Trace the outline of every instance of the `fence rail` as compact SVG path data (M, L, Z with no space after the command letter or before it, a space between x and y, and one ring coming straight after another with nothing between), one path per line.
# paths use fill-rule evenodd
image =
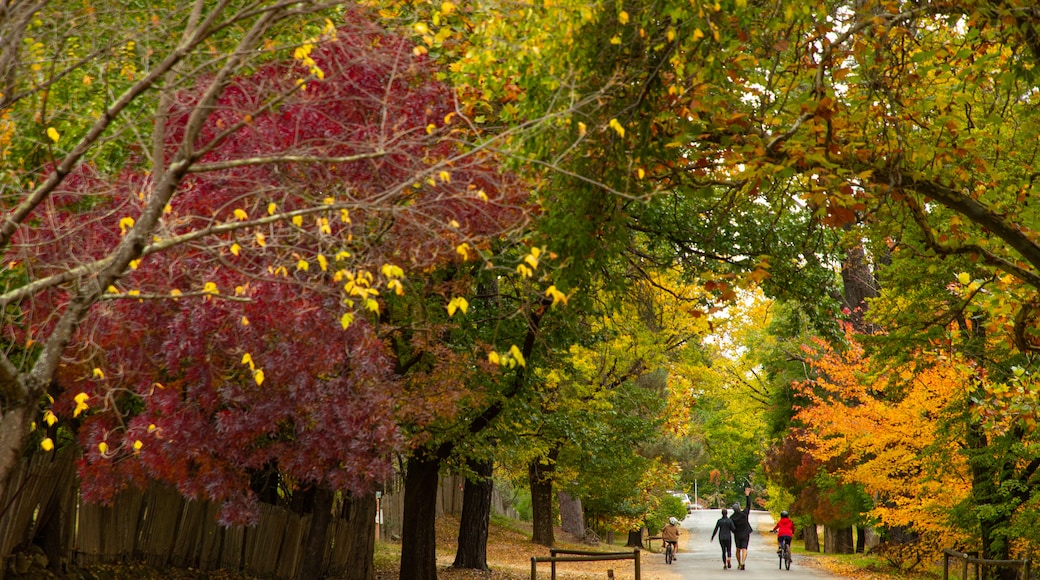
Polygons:
M1031 559L1015 560L1006 560L984 559L977 557L977 554L962 553L951 549L943 549L943 580L949 580L949 576L951 559L961 561L962 567L961 580L969 580L968 572L970 564L974 566L974 580L980 580L984 579L983 568L1015 568L1019 570L1018 577L1022 580L1030 580Z
M598 552L558 549L550 549L550 557L531 557L531 580L537 580L537 562L550 563L551 567L551 579L556 580L557 574L556 564L560 562L620 561L629 560L634 560L634 572L635 580L641 580L640 557L641 552L638 548L630 552Z

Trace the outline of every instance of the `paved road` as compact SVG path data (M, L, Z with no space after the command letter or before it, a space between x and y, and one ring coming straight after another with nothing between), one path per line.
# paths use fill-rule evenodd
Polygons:
M716 521L721 515L718 510L696 510L680 524L684 529L681 537L677 560L671 566L665 565L663 553L644 553L641 559L643 578L647 580L723 579L732 580L832 580L836 578L818 569L801 565L796 554L790 571L779 570L775 535L768 533L774 522L769 512L752 511L749 519L758 532L752 535L749 546L746 570L738 570L735 555L732 559L733 568L726 570L722 568L720 547L717 540L709 541Z

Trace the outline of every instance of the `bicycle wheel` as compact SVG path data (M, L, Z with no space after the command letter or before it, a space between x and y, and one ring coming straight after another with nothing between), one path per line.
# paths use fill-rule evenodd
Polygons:
M666 548L665 559L667 564L672 564L673 558L673 548L671 544L668 544Z
M791 552L789 546L784 552L786 569L789 570L792 562L792 557Z

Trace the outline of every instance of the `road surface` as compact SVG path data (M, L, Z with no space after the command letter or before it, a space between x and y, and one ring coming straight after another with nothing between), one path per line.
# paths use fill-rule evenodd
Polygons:
M694 510L681 524L682 530L679 547L678 557L672 565L665 565L663 553L643 552L641 560L642 578L646 580L726 579L732 580L833 580L837 577L815 568L800 564L800 555L795 554L790 571L778 569L779 558L776 553L777 544L775 535L768 533L774 523L769 512L752 511L749 520L756 531L751 537L745 571L738 569L735 554L732 559L732 568L724 570L722 566L721 551L717 538L709 542L716 521L722 515L718 509ZM655 541L654 550L660 550L659 541Z

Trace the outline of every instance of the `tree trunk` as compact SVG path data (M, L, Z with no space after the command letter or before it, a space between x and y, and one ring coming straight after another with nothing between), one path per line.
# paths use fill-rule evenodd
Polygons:
M817 528L815 524L810 524L803 529L803 533L804 547L806 551L815 552L820 552L820 546Z
M436 506L440 460L434 457L421 457L417 455L408 460L405 477L404 505L402 529L400 580L437 580L436 569L436 538L435 534Z
M866 533L866 528L863 526L856 526L856 540L855 553L865 553Z
M645 528L639 528L641 529L633 531L631 529L628 533L628 539L626 543L626 547L643 548L643 542L644 532Z
M327 543L327 531L332 518L332 510L334 498L334 492L325 483L317 484L311 499L310 511L311 521L303 547L303 553L297 578L304 580L323 578L325 574L325 555Z
M480 570L489 570L487 563L487 549L488 531L491 509L493 486L492 476L494 463L490 460L481 461L469 460L468 464L475 474L474 479L467 479L465 483L462 512L458 537L458 546L455 560L453 564L454 568L464 568Z
M373 493L360 497L347 497L344 501L342 509L342 516L349 522L351 532L348 539L347 555L344 561L348 564L344 570L336 571L337 577L343 580L373 580L375 576L374 556L376 499Z
M829 554L851 554L855 552L853 541L853 531L851 526L837 528L830 526L825 526L825 552Z
M529 465L529 481L531 490L533 529L532 542L552 548L554 543L552 499L553 495L553 488L552 475L555 469L555 461L559 453L559 447L557 446L551 449L547 458L532 460Z
M585 535L585 529L583 511L582 505L580 499L574 498L564 491L559 491L558 496L559 508L561 520L561 526L564 531L571 534L581 541Z
M865 322L864 315L867 309L867 299L878 297L878 284L870 266L867 262L864 249L860 244L849 250L842 265L842 273L845 305L849 312L848 317L849 321L857 332L871 334L875 329Z

